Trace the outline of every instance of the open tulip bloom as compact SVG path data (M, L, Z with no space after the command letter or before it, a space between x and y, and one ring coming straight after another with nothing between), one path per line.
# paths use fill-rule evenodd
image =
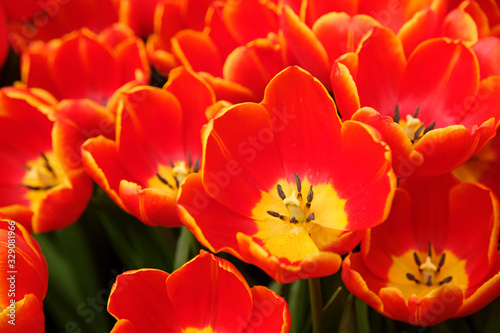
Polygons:
M358 231L375 226L383 221L388 214L395 186L395 177L392 171L388 147L380 141L379 136L366 125L353 121L340 122L334 103L322 85L312 76L298 67L290 67L276 76L267 87L263 102L238 104L222 111L209 123L204 135L203 167L200 174L189 176L181 186L178 205L181 218L202 244L214 251L226 251L263 269L278 282L289 282L302 278L325 276L337 272L341 261L340 254L350 251L360 240Z
M387 317L419 326L431 326L451 318L466 316L479 310L500 295L500 253L497 249L500 219L499 212L500 205L492 191L482 185L471 183L459 183L450 173L434 178L410 178L401 182L396 194L390 215L384 223L368 231L361 244L361 252L350 254L343 262L342 277L347 288L356 296Z

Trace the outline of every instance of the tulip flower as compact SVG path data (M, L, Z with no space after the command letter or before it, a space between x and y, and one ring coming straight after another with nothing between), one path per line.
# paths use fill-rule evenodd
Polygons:
M262 103L241 103L220 111L209 123L204 134L202 173L187 178L180 190L178 205L181 219L203 245L215 252L225 251L261 268L278 282L289 282L303 278L324 276L335 273L340 265L340 253L346 253L359 243L358 231L380 224L388 214L395 185L388 148L371 128L358 122L348 121L341 123L333 101L320 83L308 73L297 67L289 67L272 79L267 88Z
M0 213L23 224L30 232L39 233L63 228L75 222L84 210L92 193L93 184L82 165L80 153L80 146L85 139L102 132L103 125L114 123L105 109L88 100L72 101L67 100L57 104L53 97L44 91L33 89L7 87L0 90L0 154L2 162L0 166Z
M427 178L408 178L400 182L389 217L384 223L369 230L361 243L361 251L345 257L342 268L342 278L349 291L386 317L420 326L431 326L451 318L466 316L478 311L500 295L500 253L497 248L500 218L499 212L500 204L490 189L476 183L461 183L449 173L437 177Z
M112 288L108 303L108 310L118 321L111 333L154 332L236 332L289 332L291 319L287 304L283 298L265 287L257 286L250 288L241 274L231 263L202 250L200 254L177 270L170 274L157 269L143 269L125 272L118 277Z
M0 253L2 260L0 260L0 287L2 291L0 295L0 331L5 332L26 332L41 333L45 332L45 322L42 303L48 289L48 271L46 262L40 250L40 246L30 235L27 229L12 220L0 219Z
M118 88L128 83L145 84L149 83L149 70L144 43L127 27L118 23L104 30L98 35L85 28L71 32L59 39L52 40L47 43L40 42L34 43L24 52L21 58L21 81L29 87L37 87L47 90L59 100L88 98L104 106Z
M336 102L343 119L352 119L364 122L376 128L382 135L391 148L393 155L393 167L398 177L407 177L413 174L423 176L433 176L448 172L461 165L476 153L494 134L499 122L500 100L500 77L490 77L480 80L478 62L472 50L464 44L444 38L429 40L419 45L407 60L404 55L401 41L388 29L374 28L372 35L365 40L361 48L355 53L351 53L335 63L332 72L331 81ZM369 107L376 110L359 110L361 107Z
M110 25L117 21L118 17L116 2L112 0L62 0L48 1L24 0L13 2L9 0L0 0L1 5L5 10L8 19L8 33L9 39L16 52L21 53L29 47L31 42L39 40L45 42L59 38L63 35L85 27L93 32L98 33Z
M202 127L207 121L205 114L206 108L214 103L213 92L207 84L192 72L182 68L177 68L171 72L169 80L163 89L146 86L139 86L122 93L121 100L117 103L116 140L101 136L88 140L83 146L83 162L89 174L121 208L149 225L161 225L167 227L179 226L180 222L177 215L175 202L179 186L189 174L198 172L202 152L200 134Z

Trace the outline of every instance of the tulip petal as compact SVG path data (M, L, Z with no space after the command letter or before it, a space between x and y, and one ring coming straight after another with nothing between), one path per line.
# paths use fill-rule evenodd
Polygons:
M405 73L402 80L398 102L391 105L398 104L402 116L414 114L416 109L420 110L418 117L425 125L436 121L436 128L440 128L453 125L460 121L474 100L479 85L479 70L475 56L470 48L459 42L453 42L446 39L433 39L420 44L409 58Z
M287 178L292 182L295 172L302 179L306 174L312 184L323 182L329 177L328 167L339 163L340 120L336 112L335 104L319 81L299 67L289 67L274 78L268 85L262 105L269 111L274 131L276 145L279 149L280 158L285 169Z
M264 327L267 332L289 332L291 324L291 316L287 304L284 299L274 292L262 286L255 286L251 288L251 292L253 300L253 308L252 313L247 325L242 333L251 333Z
M174 308L168 296L166 282L169 274L160 270L150 269L143 269L134 271L128 271L118 276L111 290L108 302L108 312L112 314L116 319L127 319L133 324L138 332L181 332L177 317L176 318Z
M330 65L327 52L321 43L314 34L313 32L305 23L301 22L299 18L290 7L285 6L281 15L281 26L288 45L301 66L315 77L329 89L329 81Z
M167 293L182 328L196 328L201 329L209 327L216 331L240 331L245 327L252 312L252 298L248 285L242 276L230 262L215 257L210 253L202 251L199 256L190 261L174 272L167 279Z
M180 187L177 203L180 218L202 244L214 252L225 251L230 253L239 258L242 256L237 253L238 246L236 239L236 234L240 231L250 235L254 234L257 229L254 221L249 218L241 216L212 198L203 186L201 175L197 174L191 174ZM215 220L218 224L216 228L213 227Z
M340 255L330 252L319 252L306 254L302 252L303 257L301 260L291 263L287 257L278 257L263 248L255 238L238 232L237 236L239 245L239 250L243 258L246 262L258 264L261 269L262 269L276 281L280 283L289 283L297 280L318 277L327 276L336 273L340 267L341 261Z
M201 127L208 121L205 115L205 110L215 102L215 96L213 91L209 85L197 75L193 72L185 68L180 67L169 72L169 80L163 88L173 94L177 99L181 106L183 116L182 123L183 145L188 153L189 152L194 160L202 157L202 148L200 136ZM190 119L186 119L188 114Z

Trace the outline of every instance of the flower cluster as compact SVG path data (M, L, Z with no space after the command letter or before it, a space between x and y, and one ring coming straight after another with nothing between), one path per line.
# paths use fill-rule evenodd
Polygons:
M15 298L1 290L0 327L7 332L22 330L44 331L43 300L47 291L48 267L32 234L44 241L44 234L56 233L97 216L105 224L112 242L119 242L119 222L108 210L115 205L147 229L183 228L163 240L177 263L157 268L127 267L110 288L108 311L117 321L111 332L289 332L303 311L312 312L312 323L294 328L319 332L329 323L325 314L332 302L322 302L320 284L338 286L387 318L417 326L433 326L454 318L474 315L500 296L500 201L500 140L495 136L500 125L500 2L491 0L453 1L198 0L0 1L0 61L3 65L0 94L0 213L2 229L1 287L9 288L8 274L15 275ZM297 283L309 278L311 307L301 308L282 284ZM189 235L195 236L198 246L225 257L221 259L206 251L179 251ZM139 233L130 235L132 247L154 241ZM15 234L15 246L4 240ZM9 268L11 254L17 268ZM341 323L350 320L344 310ZM10 303L17 323L14 328ZM336 285L329 277L339 276Z

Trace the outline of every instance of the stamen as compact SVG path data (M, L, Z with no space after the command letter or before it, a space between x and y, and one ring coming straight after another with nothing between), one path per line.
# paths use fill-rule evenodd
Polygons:
M441 256L440 260L438 264L437 272L440 272L441 267L444 265L445 259L446 254L444 252Z
M396 123L399 123L400 119L400 114L399 105L396 105L395 112L393 117L393 121Z
M52 188L53 186L48 185L44 186L38 186L22 185L25 187L30 190L40 191L43 190L48 190Z
M419 268L420 271L421 269L420 270L421 262L416 252L413 253L415 262Z
M419 106L417 106L416 110L413 116L413 118L417 118L419 113Z
M431 244L430 240L428 243L428 256L431 257L432 257Z
M298 222L295 217L293 217L289 219L290 224L291 223L295 223L294 224Z
M43 158L45 163L44 164L48 171L55 175L54 171L50 165L50 164L46 156L42 151L40 154L42 158Z
M198 157L195 161L195 163L193 169L193 173L198 173L199 171L200 166L199 162L199 158Z
M192 163L191 155L189 151L187 152L188 168L189 169L191 169Z
M315 215L313 211L312 213L310 213L306 219L306 222L311 222L309 221L315 220Z
M417 283L418 284L421 282L417 279L416 279L414 275L410 273L407 273L406 276L410 281L413 281Z
M313 194L312 185L311 184L307 197L307 201L309 205L312 202L313 198Z
M157 178L164 184L168 186L172 189L173 189L173 187L170 183L169 185L169 182L158 173L156 173Z
M282 200L285 200L286 198L286 196L280 184L278 184L277 187L278 194Z
M282 220L285 220L285 216L278 213L279 212L271 211L267 211L268 214L274 217L278 218Z
M169 163L173 169L175 166L173 162L169 156L168 161L169 159Z
M423 124L415 131L413 141L416 141L419 137L421 133L424 129L424 124Z
M445 283L449 283L452 279L452 276L449 276L447 277L441 281L440 280L439 285L441 285Z
M297 188L299 195L301 192L301 183L299 178L296 172L294 175L294 176Z
M431 280L431 276L429 275L427 278L426 284L427 286L431 286L432 284Z
M433 122L427 126L424 131L424 135L430 131L433 130L436 124L436 122Z

